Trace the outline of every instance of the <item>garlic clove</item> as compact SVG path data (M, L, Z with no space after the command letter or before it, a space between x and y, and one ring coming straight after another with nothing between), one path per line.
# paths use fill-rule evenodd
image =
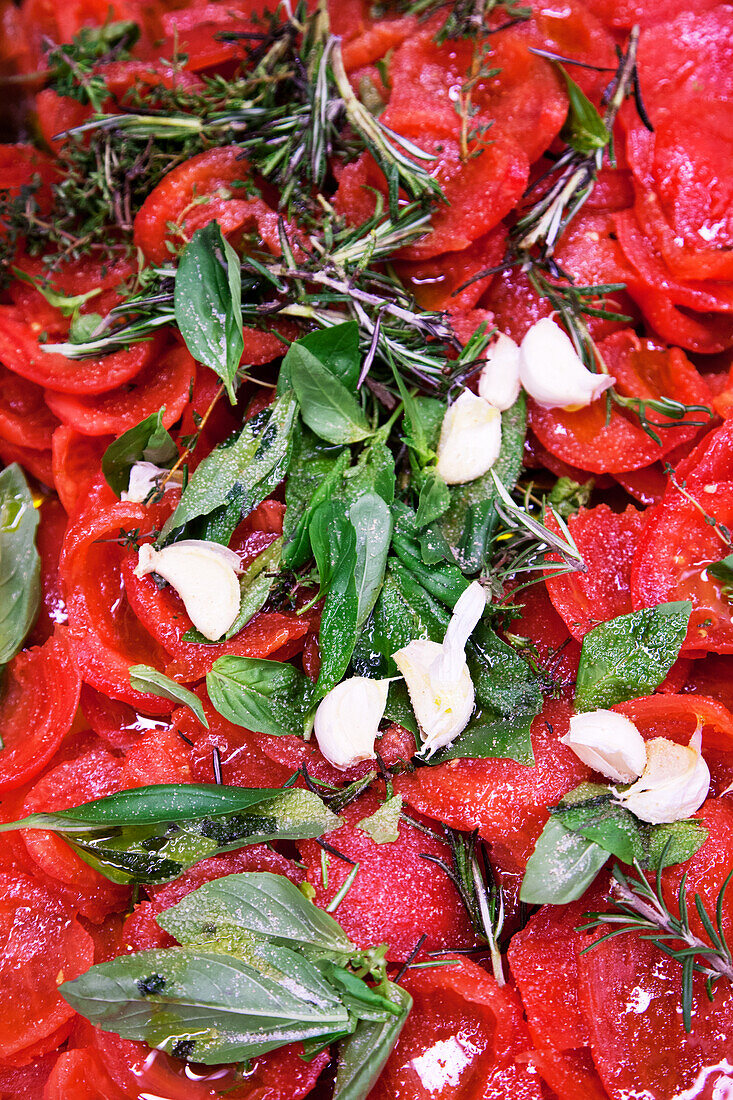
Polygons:
M495 341L486 351L486 361L479 378L478 389L479 396L501 411L509 409L517 400L520 390L519 365L520 361L519 346L507 335L500 333Z
M465 389L458 398L447 410L443 420L437 452L437 471L448 485L473 481L488 471L498 458L501 446L501 413L487 401Z
M456 602L441 648L441 654L433 669L433 678L439 682L450 682L458 678L465 663L465 647L470 636L480 620L486 605L486 592L477 580L469 585Z
M421 733L424 744L421 752L429 757L440 748L451 744L467 725L473 711L475 698L474 687L464 658L456 679L436 681L434 673L436 662L440 661L443 651L441 644L425 639L413 641L392 655L393 659L406 682L411 702Z
M169 470L157 466L151 462L139 461L130 468L128 485L128 489L120 494L120 500L130 502L143 503L152 491L158 489L161 477L170 474ZM181 487L183 478L181 471L176 471L170 475L163 488L164 492Z
M701 754L701 734L697 730L687 747L663 738L655 738L646 743L647 764L640 778L625 792L617 793L617 800L642 820L654 824L668 823L689 818L695 813L706 799L710 784L710 773L707 765Z
M376 759L374 747L379 725L385 710L389 685L389 680L378 680L361 677L353 677L340 683L326 695L317 708L314 721L314 732L320 749L325 758L336 768L343 770L363 760Z
M632 721L624 715L608 710L601 710L574 715L570 720L569 732L560 738L561 743L567 745L580 760L594 770L617 782L630 783L641 775L647 763L646 745L643 738Z
M581 408L589 405L614 384L615 379L609 375L593 373L587 369L578 355L569 336L550 318L544 318L531 326L521 343L519 358L519 372L521 384L534 400L544 408Z
M157 551L148 543L140 547L135 575L139 577L155 572L169 583L179 595L194 626L208 639L215 641L227 632L236 619L240 605L240 588L237 575L241 570L240 560L234 552L219 544L202 540L183 540Z

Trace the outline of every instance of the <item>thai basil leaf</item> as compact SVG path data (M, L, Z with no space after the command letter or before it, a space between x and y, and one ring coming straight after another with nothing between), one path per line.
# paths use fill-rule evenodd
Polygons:
M451 501L450 491L445 481L435 468L430 468L425 471L419 493L419 499L416 517L417 527L421 528L440 518L447 511Z
M235 439L217 448L198 466L185 490L175 511L165 524L157 543L163 545L175 531L202 517L210 517L218 511L226 513L226 522L220 531L208 530L199 535L227 544L237 523L272 492L287 473L297 412L297 401L289 390L261 414L249 420Z
M412 998L406 990L390 982L388 986L389 996L400 1008L400 1015L378 1021L360 1020L352 1034L340 1042L338 1049L338 1063L333 1100L365 1100L376 1083L397 1040L412 1007Z
M266 938L278 944L304 949L313 957L334 957L339 960L355 952L356 947L333 917L306 899L297 886L283 876L265 872L249 872L225 876L205 884L187 895L178 903L156 917L157 922L181 943L194 944L216 937L233 938L238 934L247 933Z
M321 503L335 497L342 484L343 476L351 457L348 449L336 448L320 440L305 427L296 437L285 492L286 509L283 527L284 548L283 553L283 563L286 568L297 569L304 565L311 556L309 526L314 512Z
M443 562L439 565L429 565L424 562L418 538L419 525L415 513L404 505L397 502L393 507L393 513L395 517L395 531L392 542L393 551L398 559L417 579L427 592L446 607L453 608L458 599L470 584L457 566Z
M213 706L228 720L249 730L277 736L287 734L303 735L306 719L314 698L313 684L305 675L288 663L228 655L216 660L206 678L207 690Z
M583 639L575 700L575 710L586 711L609 707L617 703L650 694L662 683L678 656L685 638L692 607L690 601L678 601L636 611L601 624L587 633Z
M356 533L356 554L354 575L357 600L356 628L360 628L369 616L374 606L383 582L392 533L392 517L389 508L382 498L374 492L359 497L349 510L349 519Z
M253 617L266 603L279 572L283 541L280 536L257 556L240 576L240 607L236 619L224 637L225 642L240 632ZM220 645L220 641L213 642L193 627L183 635L183 640L199 644Z
M13 463L0 472L0 667L10 661L20 650L37 616L40 600L40 558L34 542L39 521L39 514L21 468Z
M610 857L610 853L599 845L565 828L556 817L551 817L545 826L528 861L520 892L520 900L528 904L566 904L581 897Z
M314 513L310 527L311 544L318 569L322 592L327 592L321 615L319 638L321 666L316 688L319 694L324 695L340 681L349 664L357 636L357 619L359 608L355 577L357 561L356 532L342 505L335 502L324 502Z
M137 462L146 461L161 467L169 467L178 456L178 450L172 438L163 425L163 417L165 409L161 408L124 433L109 445L102 459L102 471L109 486L118 497L128 488L130 470Z
M224 383L232 404L236 403L235 382L244 347L241 302L241 274L239 257L222 234L219 224L215 221L196 231L180 258L176 272L174 292L174 304L176 323L193 358L209 366Z
M297 981L293 983L267 975L237 957L193 948L177 947L124 956L92 967L83 976L60 985L60 992L73 1008L103 1030L113 1031L126 1039L142 1040L154 1048L206 1064L246 1060L289 1043L349 1029L349 1016L335 990L329 989L303 957L296 954L293 960ZM307 992L302 986L308 967L314 975ZM281 963L287 956L284 950L279 953Z
M573 149L582 154L588 156L606 147L610 140L610 134L597 109L590 101L561 64L556 63L556 67L564 77L569 99L569 108L567 118L560 135Z
M289 372L293 387L301 407L301 415L308 427L323 439L334 444L351 444L367 438L371 431L360 405L354 396L319 359L297 341L291 345L283 364Z
M49 830L61 834L83 860L114 882L161 883L177 877L190 866L217 853L278 839L295 839L318 836L337 826L338 820L311 791L254 789L212 785L166 784L129 790L63 812L41 813L0 826L1 832L16 828Z
M190 709L204 727L209 728L209 724L206 718L201 700L194 693L151 666L143 665L130 666L129 672L130 684L135 690L168 699Z

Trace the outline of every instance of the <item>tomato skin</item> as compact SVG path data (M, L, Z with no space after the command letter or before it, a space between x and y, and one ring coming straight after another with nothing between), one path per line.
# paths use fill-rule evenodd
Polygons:
M33 383L14 374L4 368L0 368L0 435L9 442L36 450L50 450L53 432L58 422L53 414L44 402L42 389Z
M578 1050L558 1052L544 1049L532 1051L529 1061L559 1100L608 1100L608 1095L596 1070L588 1048Z
M80 501L84 499L93 480L100 472L101 460L105 450L112 441L111 437L95 437L85 436L63 425L54 432L52 443L52 460L53 484L67 514L71 515Z
M67 615L58 577L58 559L60 554L67 523L67 517L61 502L48 496L43 501L40 507L40 521L36 537L36 544L41 560L41 603L38 615L29 639L30 644L42 644L50 638L56 626L67 622Z
M3 693L2 733L4 748L0 756L0 791L13 790L38 774L52 756L72 726L79 699L81 678L66 628L58 627L50 639L40 647L23 651L8 666Z
M98 1056L92 1051L75 1049L61 1053L49 1077L44 1090L42 1100L123 1100L123 1095L116 1087L106 1072Z
M400 280L414 295L419 305L425 310L438 310L456 307L469 309L476 305L487 286L491 283L493 276L478 280L462 290L457 289L472 276L483 270L497 266L503 258L505 247L506 233L502 225L474 241L471 245L459 252L448 252L428 260L414 262L402 261L395 264Z

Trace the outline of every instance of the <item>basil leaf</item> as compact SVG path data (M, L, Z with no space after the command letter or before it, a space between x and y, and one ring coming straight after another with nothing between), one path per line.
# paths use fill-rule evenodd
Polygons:
M39 522L39 514L21 468L13 463L0 472L0 666L10 661L20 650L36 619L40 601L40 558L35 545L36 530Z
M216 710L234 724L242 726L252 731L278 736L286 734L303 735L306 718L313 699L313 686L306 676L288 663L229 655L217 658L206 678L207 691Z
M306 563L311 554L309 527L314 512L320 504L336 495L351 457L348 449L337 449L323 442L306 428L297 434L285 489L286 510L283 527L284 548L283 553L283 563L286 568L297 569Z
M403 801L402 796L398 794L388 799L372 814L360 820L356 827L370 836L374 843L379 844L395 842L399 836L399 824Z
M405 409L404 419L406 431L404 437L404 442L414 453L419 465L423 466L435 459L438 440L446 409L444 402L434 398L410 395L399 378L398 385Z
M349 519L356 533L356 552L354 576L357 600L356 627L360 628L369 616L374 606L383 582L392 532L392 517L389 509L382 497L373 492L362 496L349 509Z
M707 567L707 574L720 582L721 588L721 593L728 602L733 602L733 553L722 559L722 560Z
M296 342L290 346L282 366L288 370L293 387L301 407L301 414L304 421L318 436L333 444L350 444L367 438L371 431L360 405L353 395L318 358L300 343Z
M144 665L130 666L129 672L130 684L135 690L168 699L190 709L198 720L208 729L210 724L206 718L201 700L191 691L180 685L169 677L150 666Z
M445 513L450 505L451 500L450 491L445 481L434 467L426 470L420 489L416 519L417 527L421 528L433 522Z
M218 532L211 530L206 532L209 538L227 544L240 519L249 513L276 488L287 472L298 404L289 390L261 415L248 421L235 439L217 448L197 467L172 516L166 521L158 541L159 546L168 541L172 533L201 517L207 517L221 508L228 513L224 528Z
M193 358L210 367L224 383L232 404L236 403L235 380L244 348L241 303L241 274L239 257L222 234L219 224L215 221L196 231L180 258L176 271L174 293L174 306L176 323Z
M124 1038L145 1041L151 1047L207 1064L246 1060L289 1043L349 1028L348 1013L334 990L324 995L324 985L315 976L308 993L301 986L307 962L297 955L297 985L268 976L237 957L183 947L140 952L94 966L82 976L60 986L61 994L73 1008L103 1030L113 1031Z
M581 897L610 857L609 853L597 844L565 828L555 817L551 817L537 841L533 852L529 858L520 891L520 900L528 904L566 904Z
M69 328L69 342L72 344L83 344L92 341L99 333L105 319L101 314L95 313L77 314L72 319Z
M610 134L597 109L590 101L561 64L556 63L556 67L564 78L569 98L569 108L567 118L561 132L561 137L577 152L588 156L607 146L610 140Z
M102 471L109 486L118 497L128 488L130 470L137 462L146 461L161 467L170 466L178 456L178 450L172 438L163 425L163 417L165 409L161 408L124 433L109 445L102 458Z
M692 606L689 601L678 601L640 610L603 623L588 632L583 639L575 699L575 709L581 711L608 708L617 703L650 694L662 683L679 655L686 633Z
M340 960L356 951L356 947L333 917L306 899L297 886L283 876L265 872L249 872L225 876L205 884L187 895L178 903L156 917L157 922L181 943L194 944L216 937L234 938L243 932L263 937L282 945L300 947L320 957L334 956Z
M321 590L327 592L321 615L319 638L321 665L316 688L321 697L341 680L350 662L357 635L358 601L355 578L357 561L356 532L342 505L335 502L324 502L314 513L310 527L310 537L321 583Z
M356 464L345 471L342 490L338 495L339 499L353 501L367 493L377 493L387 504L391 504L395 495L396 478L394 457L387 444L389 431L383 428L376 432L361 452Z
M646 849L645 858L642 865L649 870L656 870L660 867L666 867L688 861L702 846L710 834L702 823L694 819L688 819L646 827Z
M411 572L430 595L447 607L452 608L470 583L455 565L444 563L440 565L429 565L424 563L419 542L417 537L419 528L416 515L404 505L398 503L392 507L395 518L395 531L392 542L393 551L400 562Z
M397 1040L412 1007L412 999L409 993L401 987L388 982L389 997L400 1007L400 1015L378 1021L360 1019L353 1033L347 1038L341 1041L338 1048L338 1065L333 1096L333 1100L365 1100L375 1085Z
M355 392L360 372L361 360L359 341L359 325L352 320L325 329L317 330L298 339L297 344L307 350L322 364L348 389Z

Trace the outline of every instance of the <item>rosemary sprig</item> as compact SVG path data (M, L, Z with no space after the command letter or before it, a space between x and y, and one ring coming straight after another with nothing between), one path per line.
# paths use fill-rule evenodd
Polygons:
M489 24L492 16L496 13L503 12L511 21L493 29L498 30L531 17L532 9L513 0L403 0L396 3L388 3L384 5L387 10L396 10L405 15L414 15L426 20L441 13L446 12L446 21L435 36L436 43L441 45L447 41L462 38L474 38L479 35L489 33Z
M590 920L578 930L589 931L607 925L615 926L614 930L603 936L583 951L591 950L599 944L618 935L637 933L682 966L681 995L684 1027L687 1033L692 1030L693 980L696 973L703 976L708 997L712 1002L715 984L722 978L733 981L733 959L723 926L723 905L727 889L733 876L733 869L726 879L717 897L714 919L710 916L699 893L694 894L694 904L707 939L700 938L691 929L685 890L688 873L682 875L677 897L679 916L675 915L664 900L662 888L662 858L654 886L649 882L638 863L634 864L636 876L627 876L618 865L614 865L612 895L608 898L615 910L607 913L596 912L587 914Z

